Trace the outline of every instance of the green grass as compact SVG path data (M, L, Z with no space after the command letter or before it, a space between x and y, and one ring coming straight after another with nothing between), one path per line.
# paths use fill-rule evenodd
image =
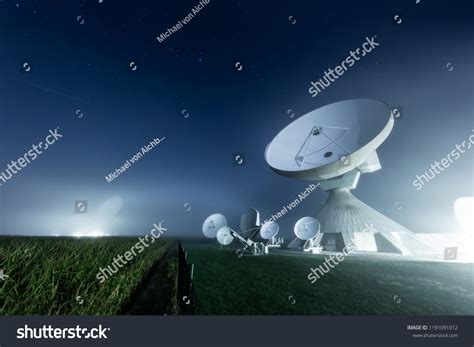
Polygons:
M141 284L146 273L164 253L170 242L161 239L152 244L130 262L101 284L96 277L100 267L104 268L111 264L114 257L127 251L137 242L137 238L108 238L86 239L31 237L0 237L0 269L4 269L5 279L0 284L0 315L111 315L119 313L122 307L128 303L132 295Z
M230 314L267 315L271 314L356 315L474 315L473 265L435 262L423 262L387 259L376 257L349 257L313 284L307 279L310 269L322 264L324 260L322 255L307 255L274 253L266 256L237 256L234 250L226 248L221 250L218 246L188 242L183 244L188 253L189 261L195 263L194 284L198 300L199 309L202 314Z

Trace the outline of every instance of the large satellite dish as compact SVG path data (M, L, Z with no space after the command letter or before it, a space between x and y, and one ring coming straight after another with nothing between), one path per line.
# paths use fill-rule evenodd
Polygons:
M354 197L350 191L356 188L361 174L374 172L381 168L376 150L386 140L394 126L394 118L388 106L384 102L368 99L353 99L338 102L319 108L299 118L288 125L272 140L265 150L265 158L271 169L281 175L320 182L319 188L328 192L329 196L316 215L318 225L308 217L303 218L295 224L295 233L299 239L311 241L306 243L312 248L322 247L326 251L340 251L352 241L356 250L364 250L406 254L413 254L434 251L423 243L414 233L398 224ZM362 231L367 230L369 225L378 231L362 238ZM315 237L319 229L322 235Z
M225 217L221 214L214 214L206 218L206 219L203 224L202 230L204 234L207 238L216 238L217 233L220 228L227 226L227 221Z
M382 143L386 139L393 128L394 120L389 107L385 103L369 99L353 99L333 103L317 109L299 118L280 131L267 147L265 153L266 161L273 170L281 175L312 180L324 180L337 177L358 167L369 159L372 154Z
M276 236L277 235L279 230L279 226L276 222L272 221L270 222L268 222L263 225L260 230L260 236L264 239L269 240Z
M319 221L315 218L311 217L303 217L297 221L294 227L294 232L297 237L302 240L309 240L315 237L319 233L320 229L320 225Z
M217 240L221 245L228 245L233 242L234 237L232 236L230 227L224 226L219 229L216 234Z

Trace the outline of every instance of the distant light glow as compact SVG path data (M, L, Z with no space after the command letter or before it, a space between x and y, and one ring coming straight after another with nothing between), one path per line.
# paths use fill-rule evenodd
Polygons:
M72 236L75 237L79 238L84 237L102 237L107 235L100 229L96 229L94 230L89 230L91 231L85 230L80 230L73 233Z
M455 214L464 232L469 233L474 233L474 197L462 197L455 200L453 207Z

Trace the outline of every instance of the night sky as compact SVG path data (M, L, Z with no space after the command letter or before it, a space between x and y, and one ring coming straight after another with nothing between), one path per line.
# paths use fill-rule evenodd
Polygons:
M201 236L201 225L206 216L219 211L228 217L231 226L238 227L240 215L251 206L259 210L263 221L295 199L310 183L276 175L264 161L264 148L285 125L310 111L336 101L353 98L372 98L402 108L402 117L378 152L383 170L362 176L353 195L415 232L458 231L452 205L456 198L473 195L473 150L464 154L449 168L417 192L411 182L473 133L474 34L472 1L359 1L355 2L305 1L291 2L211 1L188 23L161 43L155 38L189 14L199 1L46 1L0 1L0 173L58 126L63 137L0 187L0 234L54 235L101 229L106 234L146 234L154 223L163 220L169 236ZM314 98L307 92L311 82L321 78L327 68L334 68L369 37L376 35L380 45ZM297 219L315 213L328 194L319 189L279 221L283 234L292 235L292 228ZM165 139L110 184L104 178L156 137ZM74 214L75 200L88 200L87 214ZM245 153L244 165L235 165L234 155Z

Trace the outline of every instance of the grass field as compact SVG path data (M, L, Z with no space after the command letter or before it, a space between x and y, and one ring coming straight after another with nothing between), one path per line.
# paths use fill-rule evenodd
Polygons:
M260 257L246 255L239 257L233 248L221 248L213 244L185 241L184 246L188 253L188 261L195 264L193 286L196 294L199 314L235 315L306 314L329 315L474 315L473 265L439 262L424 262L376 257L349 257L312 285L307 278L310 269L322 264L324 256L276 253ZM175 242L161 239L151 245L102 284L96 278L97 271L111 264L114 257L127 251L137 242L137 238L98 238L92 239L13 237L0 237L0 269L4 270L5 280L0 282L0 315L104 315L127 314L177 314L177 262Z
M5 279L0 284L0 315L111 315L119 313L129 302L132 295L141 284L147 273L170 245L170 241L161 239L152 244L130 262L102 284L95 278L100 268L104 268L112 263L114 257L127 251L137 242L137 238L99 238L89 239L22 237L0 237L0 269L4 270Z
M234 249L225 248L221 250L219 246L192 242L184 242L184 246L188 253L188 260L195 264L194 282L200 314L232 314L267 315L271 314L356 315L474 315L473 264L461 264L436 262L398 261L376 257L349 257L312 285L307 277L311 267L316 267L324 261L323 256L274 253L266 256L246 256L238 257Z

